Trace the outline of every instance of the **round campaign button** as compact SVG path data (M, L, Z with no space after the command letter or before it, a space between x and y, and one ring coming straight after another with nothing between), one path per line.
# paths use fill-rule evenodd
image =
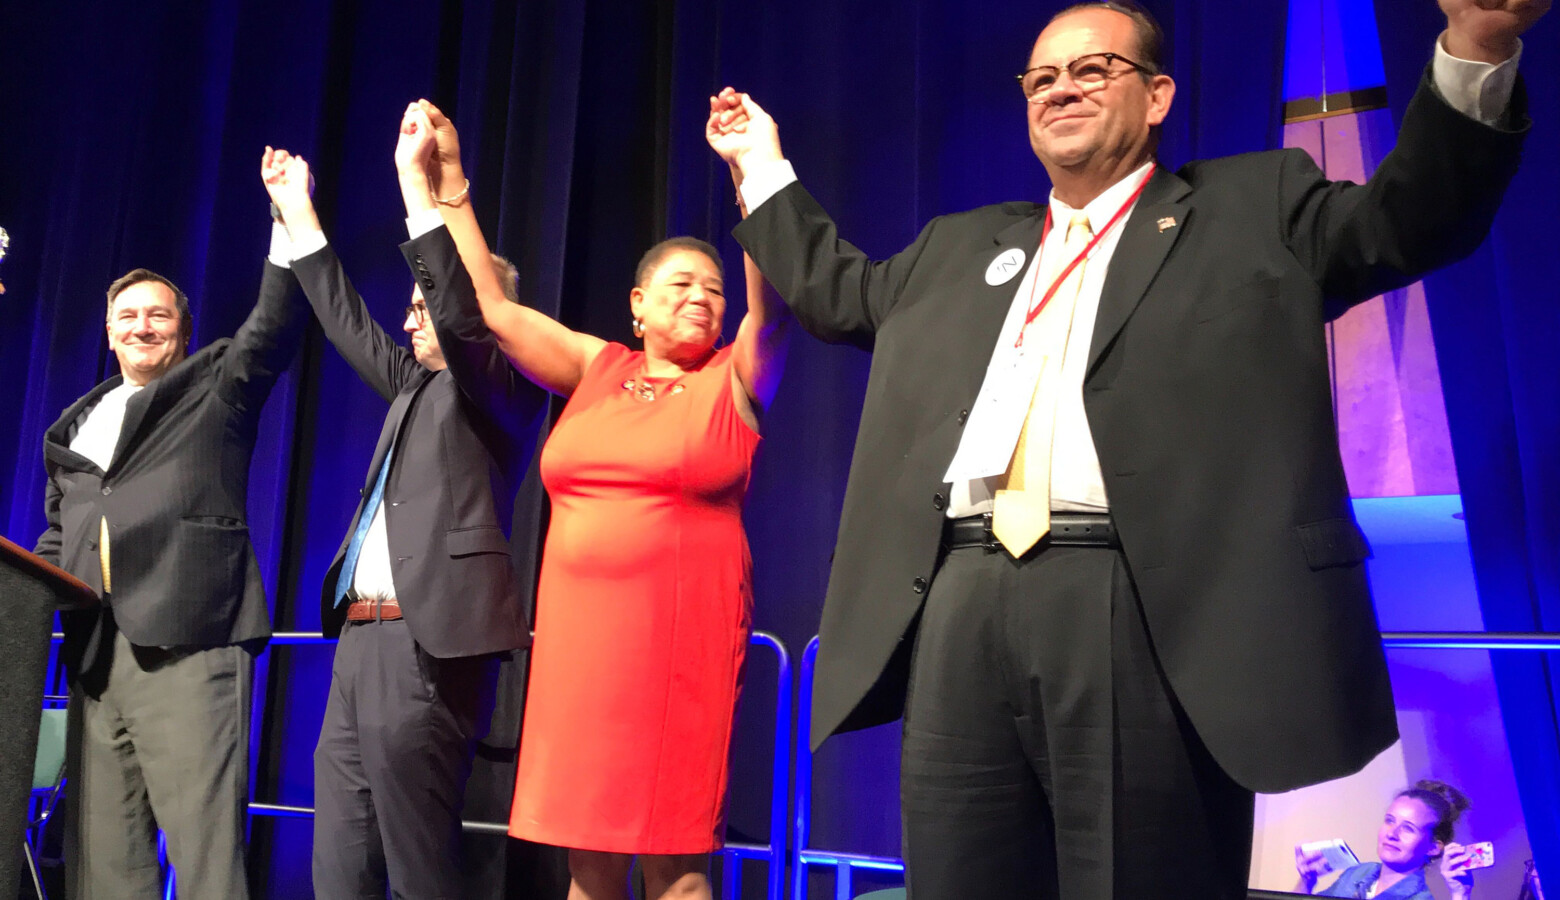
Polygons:
M995 286L1001 285L1009 281L1022 271L1026 256L1023 250L1018 248L1011 248L1004 251L993 260L988 267L985 274L985 279L988 285Z

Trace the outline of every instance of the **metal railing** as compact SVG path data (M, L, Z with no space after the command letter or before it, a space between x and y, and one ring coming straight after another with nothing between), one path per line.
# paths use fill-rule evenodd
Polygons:
M739 892L743 860L760 859L767 863L767 897L771 900L782 900L786 859L786 816L791 795L790 768L790 748L792 741L794 693L790 656L782 641L770 632L754 631L750 644L767 646L775 653L777 666L777 691L775 708L769 820L769 842L765 845L727 843L718 853L722 860L721 875L721 900L736 900Z
M721 893L723 900L736 900L740 887L742 861L755 860L767 863L767 895L770 900L782 900L786 862L786 816L791 794L790 772L794 695L790 653L777 635L755 630L750 637L750 646L764 646L775 653L777 693L774 716L774 756L770 789L769 840L768 844L727 843L713 854L721 859ZM250 815L280 818L313 818L314 808L264 802L252 802L247 805ZM321 632L274 632L269 643L274 646L301 646L335 644L337 639L325 637ZM508 823L462 820L462 830L467 833L502 836L508 834ZM63 640L63 633L56 632L51 636L55 644ZM64 696L45 699L63 701Z
M735 900L740 890L742 862L750 859L767 863L767 898L779 900L785 896L785 873L790 870L790 900L807 900L808 876L813 867L835 869L835 900L850 900L856 869L903 874L902 859L809 847L813 772L808 723L811 717L812 689L819 639L813 636L804 649L793 686L790 655L777 635L755 630L751 637L752 645L769 647L776 655L777 693L774 717L774 757L770 790L769 842L765 844L728 843L714 854L721 858L721 900ZM1382 644L1388 650L1413 649L1531 651L1560 651L1560 634L1535 632L1382 632ZM312 808L258 802L248 805L252 815L280 817L311 817ZM335 643L318 632L278 632L272 635L271 644L289 646ZM494 835L507 835L507 823L462 821L464 832ZM794 796L795 808L788 835L786 824L787 810ZM1285 895L1253 890L1252 898ZM789 775L794 758L794 785Z
M820 849L809 847L812 785L812 764L808 724L811 713L811 691L819 639L814 636L805 647L799 667L798 714L795 770L796 813L793 825L791 857L791 900L807 900L808 874L811 867L831 867L836 871L835 900L849 900L853 895L853 872L858 869L904 873L903 859ZM1546 651L1560 650L1560 634L1524 632L1382 632L1382 644L1387 649L1436 649ZM1250 898L1280 897L1286 894L1252 890Z
M835 900L849 900L853 895L853 872L857 868L903 873L904 865L902 859L819 849L809 847L812 797L812 754L809 741L814 671L820 639L815 636L806 644L799 667L795 756L795 814L791 839L791 900L807 900L808 874L812 866L833 867L836 872Z
M1383 645L1389 649L1463 649L1486 650L1560 650L1560 634L1533 632L1382 632Z

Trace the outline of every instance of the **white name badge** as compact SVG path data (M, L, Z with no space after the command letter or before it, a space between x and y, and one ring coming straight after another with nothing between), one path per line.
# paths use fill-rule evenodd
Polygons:
M1004 341L994 356L964 430L956 454L943 478L945 482L956 483L1001 475L1008 469L1040 378L1048 360L1046 355L1013 347L1010 341Z
M985 273L985 282L991 286L998 286L1007 282L1024 270L1025 254L1023 250L1018 248L1010 248L997 256L989 265Z

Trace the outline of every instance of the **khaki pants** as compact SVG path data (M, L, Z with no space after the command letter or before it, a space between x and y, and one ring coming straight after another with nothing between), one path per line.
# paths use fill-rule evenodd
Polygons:
M72 684L66 835L68 894L80 900L152 900L163 897L155 834L163 829L180 900L245 900L248 895L245 861L249 735L254 657L240 646L165 649L134 646L107 621L103 649Z

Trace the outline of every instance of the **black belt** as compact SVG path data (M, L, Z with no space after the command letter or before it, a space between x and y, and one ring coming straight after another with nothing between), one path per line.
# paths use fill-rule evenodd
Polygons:
M1050 516L1050 530L1037 546L1080 546L1120 548L1120 543L1112 520L1109 514L1073 513L1052 512ZM992 514L986 514L947 520L944 525L942 543L948 550L978 546L991 553L1004 549L992 532Z

